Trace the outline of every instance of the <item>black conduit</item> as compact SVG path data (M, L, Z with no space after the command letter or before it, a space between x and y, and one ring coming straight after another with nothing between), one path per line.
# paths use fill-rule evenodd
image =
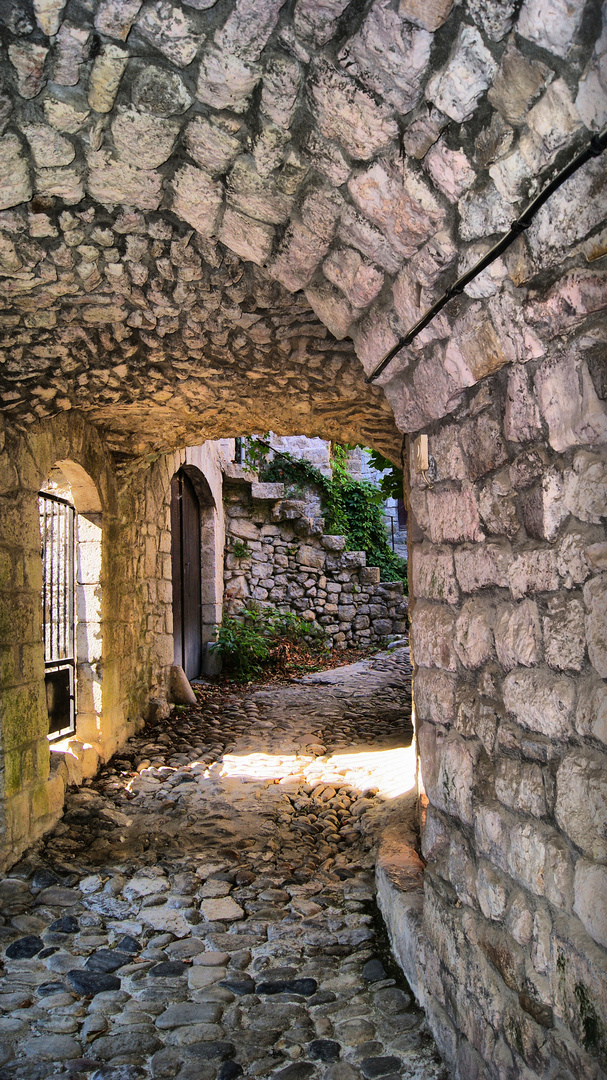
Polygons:
M599 157L607 148L607 128L600 134L594 135L585 149L578 153L534 199L518 218L512 224L509 230L475 265L456 280L422 317L388 353L364 381L370 384L381 374L402 348L408 346L435 317L450 300L457 295L487 267L503 253L529 226L541 207L562 184L582 166L594 157Z

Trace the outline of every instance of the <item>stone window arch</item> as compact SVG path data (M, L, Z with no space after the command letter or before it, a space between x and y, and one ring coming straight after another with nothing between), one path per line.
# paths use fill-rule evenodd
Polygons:
M64 604L72 604L71 616L73 620L71 633L73 672L73 714L71 724L59 723L50 716L49 738L53 741L53 749L60 749L59 739L75 739L82 744L99 744L103 693L102 684L103 638L102 613L102 569L103 519L101 499L95 483L83 467L69 458L56 461L40 491L40 507L47 496L60 501L59 505L73 509L72 522L72 540L66 537L65 554L72 559L72 566L65 571L72 584L72 597L67 596L65 588L59 594ZM45 545L50 539L43 531L42 540L44 577L50 579L55 571L51 558L45 557ZM43 618L47 625L57 616L47 588L44 593L46 600ZM47 704L51 714L55 701L55 690L47 668ZM72 542L71 552L66 548Z

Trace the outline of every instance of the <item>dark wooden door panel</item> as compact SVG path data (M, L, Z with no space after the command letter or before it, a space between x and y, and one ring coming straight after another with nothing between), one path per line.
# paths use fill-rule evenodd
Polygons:
M193 484L185 472L180 471L173 478L171 488L172 568L173 582L173 606L175 663L182 666L188 678L195 678L200 674L202 659L201 563L201 537L200 506Z

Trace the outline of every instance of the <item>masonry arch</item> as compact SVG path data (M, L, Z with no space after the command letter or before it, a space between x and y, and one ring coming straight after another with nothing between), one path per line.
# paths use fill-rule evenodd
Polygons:
M607 954L605 845L595 825L604 815L606 656L605 639L607 447L605 351L607 174L600 156L568 179L506 254L451 302L370 388L363 379L461 272L493 244L530 199L607 122L604 18L596 1L461 2L267 3L258 19L247 0L202 10L152 1L118 19L113 3L90 4L81 17L100 54L79 61L70 49L72 17L58 5L37 5L38 25L6 17L6 132L1 138L2 392L8 430L0 521L9 677L4 683L5 798L29 809L9 812L8 833L13 852L53 817L43 808L29 833L34 794L47 791L48 765L38 627L38 582L32 581L37 490L54 460L82 460L91 476L110 476L120 495L123 554L129 585L113 603L132 716L162 683L172 655L165 519L159 537L141 531L142 478L155 460L204 440L267 430L366 442L397 460L406 434L417 710L428 806L423 845L428 864L422 916L411 922L422 945L419 990L441 1049L459 1077L598 1076L605 1063ZM87 415L111 469L98 472L70 449L39 459L49 417L72 413L63 428L77 431ZM141 567L163 564L161 604ZM428 468L420 469L414 443L428 438ZM49 144L64 165L46 169ZM26 461L16 442L39 447ZM9 635L18 622L20 655Z
M76 740L83 755L86 747L95 751L102 741L103 691L103 635L102 612L103 518L101 500L94 481L82 466L68 458L55 463L39 494L43 571L43 639L45 654L45 676L49 714L49 735L56 753L64 748L69 752L72 738Z
M196 678L202 673L205 653L205 645L212 640L217 623L216 614L216 562L217 558L214 523L216 508L209 484L201 470L187 460L171 479L171 538L173 605L174 663L182 668L189 679Z

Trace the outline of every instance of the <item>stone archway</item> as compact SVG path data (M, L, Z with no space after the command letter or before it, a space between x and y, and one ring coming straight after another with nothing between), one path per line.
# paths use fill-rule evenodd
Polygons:
M543 183L605 122L604 40L598 3L526 0L521 4L375 2L366 7L300 0L292 7L238 0L227 8L158 3L122 7L100 0L76 27L59 2L36 5L36 19L2 12L8 43L0 157L3 358L1 387L12 440L3 460L8 495L32 483L13 442L51 414L83 411L97 427L122 489L124 551L132 590L117 605L132 716L154 685L170 633L148 592L144 564L162 562L164 536L136 534L147 465L175 447L264 429L366 442L398 460L403 432L408 435L417 709L428 810L423 846L428 862L419 961L425 1008L444 1053L459 1077L598 1076L604 1064L605 986L604 838L605 710L605 487L604 272L605 163L598 158L566 182L508 253L451 304L370 388L363 378L455 277L491 245ZM1 523L12 595L29 595L14 561L14 516ZM429 436L429 469L416 471L412 444L419 435ZM8 749L17 772L22 743ZM36 717L35 691L24 714Z

